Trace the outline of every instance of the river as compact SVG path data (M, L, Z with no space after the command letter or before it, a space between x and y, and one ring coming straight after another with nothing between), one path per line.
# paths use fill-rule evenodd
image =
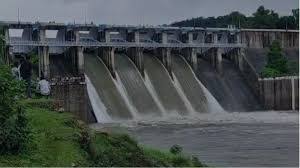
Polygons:
M127 132L137 140L140 144L159 149L168 150L172 145L177 144L183 147L185 154L197 156L202 161L210 166L227 167L273 167L277 166L284 167L298 167L299 157L299 153L298 114L290 112L252 112L250 113L234 113L212 114L204 114L197 118L175 118L167 120L157 121L157 118L154 122L147 121L143 122L125 123L121 124L122 128L126 128ZM104 127L98 124L91 127L95 128Z

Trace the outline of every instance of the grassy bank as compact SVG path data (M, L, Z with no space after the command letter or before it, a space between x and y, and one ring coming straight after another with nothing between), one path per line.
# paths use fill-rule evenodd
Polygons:
M5 166L129 166L136 166L134 167L144 166L203 166L200 162L195 159L178 154L173 154L169 152L163 152L152 149L145 148L140 146L132 139L127 135L123 135L107 133L97 133L92 131L83 123L73 118L70 114L64 113L59 113L53 110L52 101L38 100L33 101L24 101L23 103L26 107L26 114L29 120L31 133L30 134L31 139L28 143L25 151L16 155L0 155L0 167Z

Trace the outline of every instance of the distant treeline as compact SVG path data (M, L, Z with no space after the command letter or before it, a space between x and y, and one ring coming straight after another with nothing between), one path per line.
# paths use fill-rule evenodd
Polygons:
M216 17L207 17L209 18L200 17L186 20L172 23L171 26L182 27L216 27L225 28L229 25L234 25L238 28L242 28L273 29L299 29L299 9L292 10L292 15L288 16L279 16L279 14L269 9L265 9L264 6L260 6L257 10L253 15L248 17L241 13L237 11L232 12L228 15Z

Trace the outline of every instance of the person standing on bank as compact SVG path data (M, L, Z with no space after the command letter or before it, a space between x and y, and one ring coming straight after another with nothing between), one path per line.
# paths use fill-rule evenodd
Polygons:
M31 84L32 68L32 64L30 62L30 57L28 56L26 56L26 59L23 58L20 68L20 74L22 78L26 83L26 89L27 97L29 98L33 97L31 95Z
M20 80L20 67L18 62L15 62L11 70L13 76L16 80Z
M43 96L46 96L48 98L50 94L51 89L50 84L47 80L46 77L45 79L43 74L42 74L41 78L37 85L37 88L36 88L39 94Z

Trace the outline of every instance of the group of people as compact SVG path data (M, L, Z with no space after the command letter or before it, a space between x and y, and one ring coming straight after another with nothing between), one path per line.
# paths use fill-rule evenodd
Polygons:
M20 63L16 62L14 64L11 70L12 74L15 78L17 80L24 80L26 84L26 93L28 98L32 98L31 88L32 84L31 77L32 79L32 72L33 70L32 65L30 61L30 57L28 56L26 57L22 57ZM43 74L42 74L36 88L38 93L43 96L49 96L50 94L51 89L50 84L44 76Z

